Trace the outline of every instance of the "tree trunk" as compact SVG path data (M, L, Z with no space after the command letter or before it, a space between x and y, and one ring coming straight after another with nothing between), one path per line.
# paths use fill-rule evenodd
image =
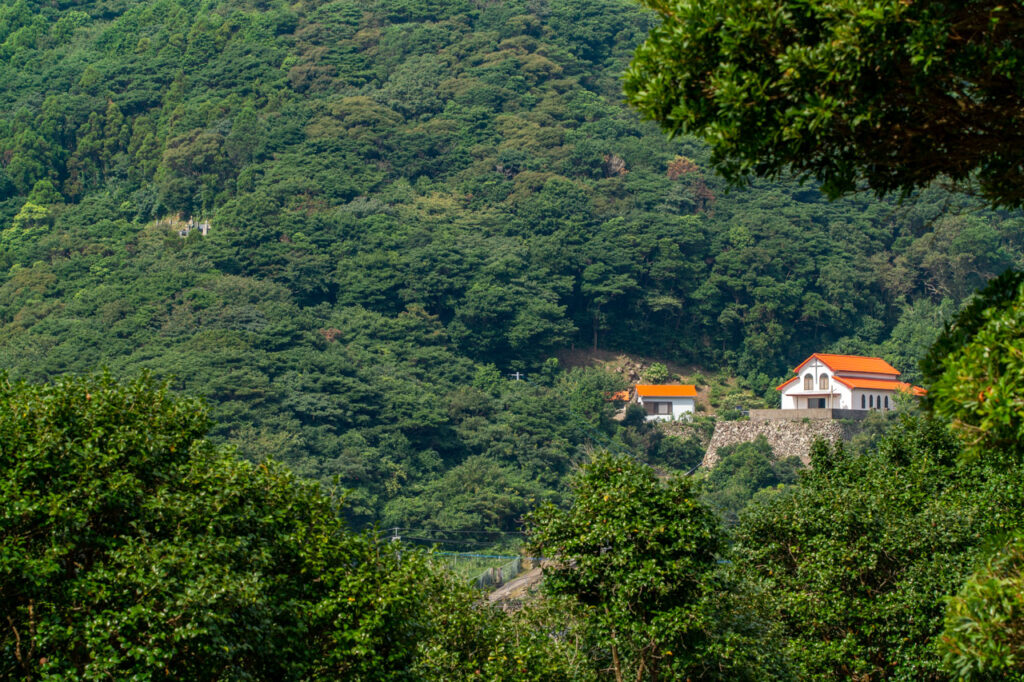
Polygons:
M611 629L611 636L612 639L611 646L614 673L615 673L616 682L623 682L623 677L616 641L616 633L614 629ZM606 604L604 608L606 615L610 615Z
M616 643L612 643L611 647L613 662L613 667L615 674L616 682L623 682L623 677Z

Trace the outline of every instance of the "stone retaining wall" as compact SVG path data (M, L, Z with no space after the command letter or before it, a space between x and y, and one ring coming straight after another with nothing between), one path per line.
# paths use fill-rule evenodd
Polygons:
M819 420L828 419L853 419L857 420L864 419L869 415L869 411L863 410L838 409L832 408L806 408L804 409L753 409L749 411L749 417L751 421L775 420L796 420L801 421L805 419Z
M718 449L724 446L753 441L762 435L766 438L777 458L782 459L792 456L798 456L805 465L809 464L809 455L812 444L818 437L834 443L839 440L848 440L860 429L857 423L846 423L830 419L780 420L736 421L718 422L711 440L708 446L701 466L707 468L713 467L718 461Z

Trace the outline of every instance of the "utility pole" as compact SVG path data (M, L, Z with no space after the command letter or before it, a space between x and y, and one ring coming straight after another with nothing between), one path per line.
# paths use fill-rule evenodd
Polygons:
M390 539L390 543L395 543L400 541L399 530L396 526L393 530L393 534ZM401 551L396 550L395 557L397 561L401 561Z

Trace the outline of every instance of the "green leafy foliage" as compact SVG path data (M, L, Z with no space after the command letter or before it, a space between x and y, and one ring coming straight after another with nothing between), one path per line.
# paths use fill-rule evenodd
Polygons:
M611 447L672 471L689 471L700 461L708 422L670 436L629 415L621 426L607 397L625 384L595 369L562 371L551 357L567 346L612 347L743 376L711 385L714 407L757 406L792 363L816 350L883 354L906 372L975 287L1024 260L1022 218L928 186L905 203L858 198L828 203L817 189L777 173L796 150L795 175L822 174L828 194L842 191L866 167L851 157L824 167L820 151L845 140L842 117L858 117L855 143L890 156L896 127L919 131L905 167L878 161L871 179L878 190L924 186L923 153L943 157L927 167L960 179L980 164L982 188L993 203L1017 204L1019 109L980 90L1014 78L1016 9L976 5L945 14L926 2L836 13L821 3L787 9L779 21L744 20L745 5L659 3L703 40L685 67L720 69L703 110L721 134L708 147L689 137L667 140L620 105L619 75L653 17L618 0L485 3L393 0L310 3L163 0L56 3L20 0L0 6L0 358L12 378L41 381L102 366L127 377L146 369L170 384L65 379L49 387L7 382L0 391L3 522L0 601L11 606L0 644L2 676L86 678L600 679L616 666L634 676L740 679L786 677L931 679L940 676L941 598L958 590L988 533L1020 526L1016 459L1016 289L967 307L925 367L937 413L954 418L982 455L961 466L942 428L911 419L864 454L818 448L813 472L799 479L757 447L736 450L707 482L731 518L743 516L731 565L716 563L726 538L685 479L660 480L630 459L602 455L578 476L573 499L564 480L591 446ZM551 567L548 599L509 618L480 606L408 550L344 531L336 519L410 527L446 541L468 531L513 538L524 514L537 505L537 547L574 560ZM958 102L991 111L998 126L973 130L962 153L935 141L942 89L968 88ZM992 20L924 65L905 59L941 42L948 23L989 11ZM708 170L777 174L734 192ZM292 475L349 490L341 508ZM897 70L839 59L861 48ZM211 221L210 235L176 233L187 218ZM730 165L722 149L756 152L758 163ZM998 400L969 402L989 376ZM169 391L205 397L212 418ZM824 11L831 31L804 42ZM991 649L953 667L991 665ZM730 137L753 116L757 137ZM762 155L764 136L783 150ZM758 62L756 48L784 57Z
M785 494L796 483L798 471L804 467L798 457L776 459L771 447L763 435L754 441L721 447L717 452L719 460L701 482L702 500L716 511L727 525L735 524L740 514L753 500L764 499L775 494Z
M1021 570L1024 565L1024 541L1019 535L1012 538L994 554L980 570L973 574L956 596L950 600L947 606L943 646L947 651L945 660L948 667L961 679L974 680L998 679L1017 680L1024 678L1024 662L1021 658L1022 642L1021 634L1024 630L1024 589Z
M658 384L667 382L670 378L670 374L668 369L663 363L655 362L646 368L642 374L642 379L649 383Z
M547 599L530 602L514 613L506 614L496 608L482 608L479 603L469 606L463 593L451 591L447 600L439 600L431 616L435 619L436 634L420 644L420 655L410 672L415 679L432 680L527 679L542 682L558 682L564 680L578 680L585 681L598 679L589 660L580 655L581 638L574 632L580 609L566 599Z
M627 410L626 419L622 422L626 427L617 435L629 451L642 453L645 462L659 469L679 474L689 472L699 466L703 458L706 447L714 428L714 420L704 417L696 417L693 422L674 423L671 427L674 433L666 432L664 425L646 421L646 413L641 405L632 404Z
M952 429L965 445L964 461L974 464L982 462L1008 476L1019 470L1021 459L1021 422L1018 407L1022 393L1019 377L1021 370L1019 358L1022 346L1020 321L1024 291L1024 274L1010 271L987 285L947 326L920 365L933 387L926 404L936 416L949 420ZM1000 526L1000 530L1014 532L1008 541L997 533L998 550L973 574L947 606L944 642L946 666L963 679L1021 679L1020 556L1020 525Z
M199 402L173 398L148 378L121 385L104 376L35 386L5 381L0 386L0 509L0 596L7 620L0 632L3 676L22 679L51 678L218 679L226 677L382 680L403 678L416 659L418 643L432 636L431 608L434 598L451 590L420 556L399 554L370 536L350 533L338 522L337 507L312 484L300 482L276 463L249 464L202 438L210 423Z
M923 362L922 367L933 389L927 403L937 416L948 420L968 444L967 455L995 460L1007 466L1019 466L1024 423L1021 419L1019 405L1024 389L1020 379L1024 374L1021 351L1024 346L1024 275L1018 272L1009 272L989 284L955 319L939 338Z
M904 371L973 288L1022 259L1022 219L931 186L906 203L859 198L829 203L817 189L784 177L731 192L710 170L710 149L693 138L668 139L621 104L620 74L653 20L642 8L616 0L488 3L403 1L309 3L163 0L54 3L20 0L0 8L0 362L15 379L38 381L106 366L118 377L145 371L210 404L213 442L234 444L250 462L273 456L303 477L350 490L343 513L357 528L382 523L431 531L517 531L523 513L541 501L564 504L564 478L590 445L610 446L669 469L691 470L699 457L700 439L664 437L612 421L611 378L559 370L550 361L567 347L598 346L745 377L711 393L717 408L758 407L793 363L819 349L883 354ZM176 233L189 218L211 222L209 235Z
M712 144L714 165L733 180L751 174L777 176L784 168L822 180L824 189L833 196L856 189L861 178L879 193L920 188L942 175L961 182L975 176L984 196L992 203L1019 207L1022 203L1021 94L1013 71L1024 62L1021 7L993 2L854 2L839 11L829 2L788 3L723 0L645 0L663 19L636 53L626 79L626 92L634 107L672 132L696 133Z
M771 619L779 626L780 646L800 679L847 679L857 677L902 680L947 680L938 640L943 630L944 597L955 592L969 575L990 535L1021 526L1020 471L1000 471L983 463L959 464L959 446L943 424L905 415L872 450L857 453L819 442L812 454L812 467L791 491L750 507L736 530L736 569L757 587Z
M598 452L574 477L571 486L573 494L572 506L567 510L545 505L530 515L530 543L533 551L552 560L545 570L545 593L570 598L582 608L578 627L586 643L594 668L613 670L617 678L650 679L667 676L704 675L715 669L715 662L710 659L708 641L713 637L712 614L701 608L703 590L715 566L722 539L712 512L697 501L687 478L660 481L651 469L626 457Z

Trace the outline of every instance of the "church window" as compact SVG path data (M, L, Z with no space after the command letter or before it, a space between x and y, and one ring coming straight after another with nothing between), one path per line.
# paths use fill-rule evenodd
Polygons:
M804 390L813 390L814 386L814 379L812 374L806 374L804 378L804 387L803 385Z
M829 376L824 374L819 377L819 389L826 390L829 388Z

